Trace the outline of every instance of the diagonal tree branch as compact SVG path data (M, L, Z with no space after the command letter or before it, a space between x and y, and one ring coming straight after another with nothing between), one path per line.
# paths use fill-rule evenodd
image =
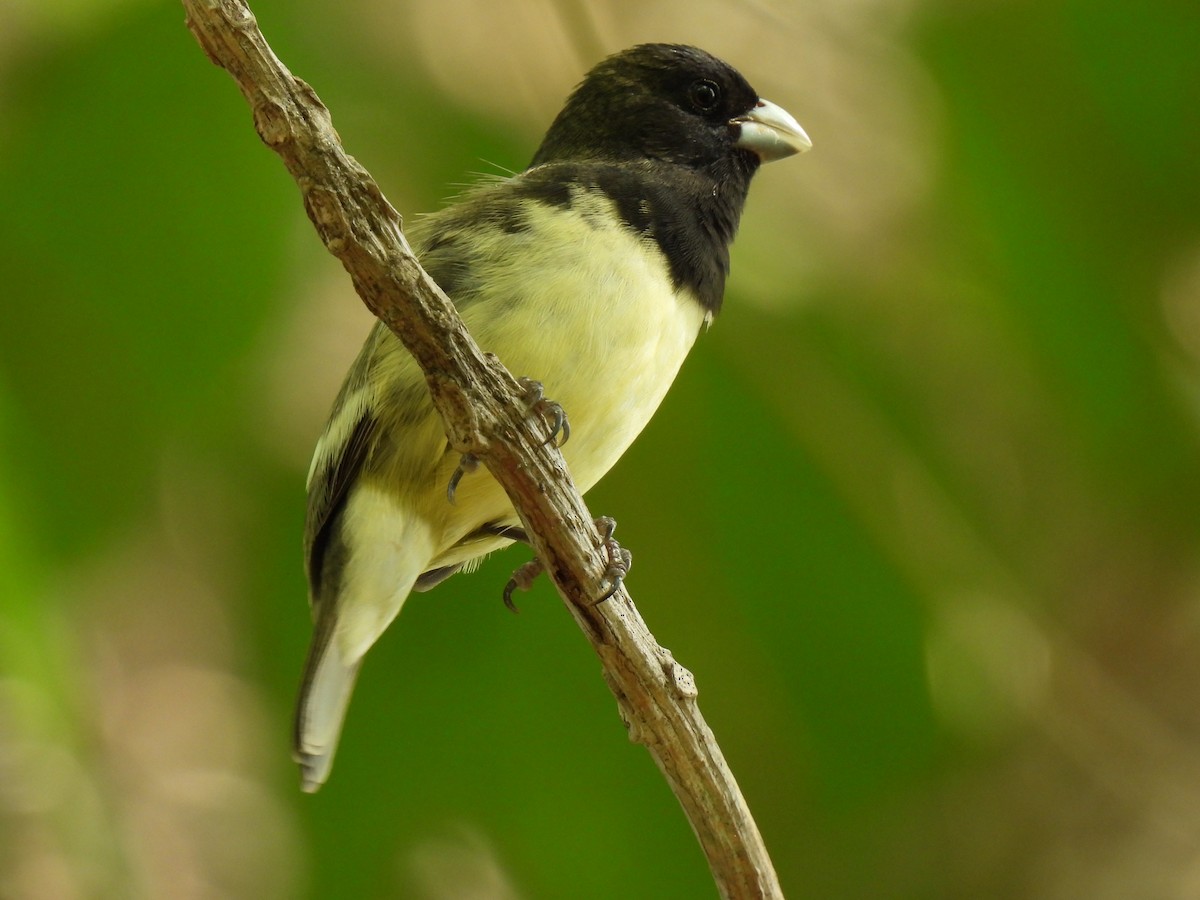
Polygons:
M528 411L521 387L496 359L480 352L451 303L418 264L402 234L400 218L368 173L344 151L325 107L308 84L293 76L268 47L250 10L239 0L183 0L188 26L212 61L232 75L252 109L255 128L265 144L278 154L299 186L308 215L328 250L342 262L363 301L399 338L420 363L453 449L479 457L511 498L540 560L599 657L632 739L645 745L677 795L709 861L720 892L725 898L781 898L781 889L755 823L713 735L698 710L693 676L656 642L624 589L602 604L593 602L608 564L599 535L557 449L544 443L544 423Z

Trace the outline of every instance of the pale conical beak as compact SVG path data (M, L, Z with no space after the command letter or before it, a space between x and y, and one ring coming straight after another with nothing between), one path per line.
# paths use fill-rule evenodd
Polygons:
M754 108L747 114L734 119L729 123L740 127L740 133L734 146L756 153L764 163L808 151L812 146L811 141L799 123L781 107L760 98Z

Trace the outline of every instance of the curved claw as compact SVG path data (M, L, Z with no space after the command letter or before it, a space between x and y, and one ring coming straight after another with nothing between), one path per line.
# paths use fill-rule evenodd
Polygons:
M513 613L520 613L512 597L515 590L528 590L544 568L540 560L535 557L515 570L503 591L503 600L506 607Z
M451 477L447 486L447 497L448 501L451 505L455 505L455 495L457 487L464 475L473 472L478 469L479 463L479 459L471 454L464 454L461 458L460 462Z
M502 598L505 606L514 614L519 614L519 609L512 598L512 594L518 587L517 583L515 578L510 578L503 590Z
M608 600L617 593L623 584L625 576L615 569L606 570L605 576L600 583L601 588L607 585L602 594L593 602L593 605L598 605Z
M561 448L569 439L571 433L570 424L564 409L561 405L553 401L543 400L544 408L539 411L551 419L551 429L544 442Z

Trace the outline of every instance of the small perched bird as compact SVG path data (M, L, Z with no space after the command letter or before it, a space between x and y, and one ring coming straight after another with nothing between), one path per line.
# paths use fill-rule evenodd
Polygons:
M568 414L572 436L562 449L576 485L585 492L613 466L657 409L699 333L720 310L733 240L752 176L761 164L810 149L809 137L786 111L760 98L736 69L697 48L648 43L611 56L591 70L555 119L525 172L481 185L411 228L410 242L423 266L455 304L475 340L516 374L536 378ZM305 791L315 791L327 779L354 683L364 655L398 614L410 592L426 590L521 536L519 521L505 493L485 469L460 473L451 503L446 490L458 467L416 362L387 328L377 322L345 379L313 458L309 474L305 551L314 628L295 718L295 751Z

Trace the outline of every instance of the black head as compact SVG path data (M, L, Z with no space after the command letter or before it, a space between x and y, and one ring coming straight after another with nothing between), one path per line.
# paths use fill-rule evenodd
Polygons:
M762 99L734 68L700 49L682 45L646 44L615 54L597 65L577 88L551 126L519 186L526 195L552 204L570 206L575 186L607 195L624 224L659 244L677 287L686 286L703 307L713 313L719 309L729 266L729 245L736 231L752 176L761 163L808 150L811 145L801 126L784 110Z
M614 160L653 159L701 170L738 156L752 172L761 160L757 154L736 146L741 127L732 120L748 115L759 103L758 95L736 69L700 49L684 45L643 44L609 57L592 69L570 98L549 129L531 165L572 160Z

